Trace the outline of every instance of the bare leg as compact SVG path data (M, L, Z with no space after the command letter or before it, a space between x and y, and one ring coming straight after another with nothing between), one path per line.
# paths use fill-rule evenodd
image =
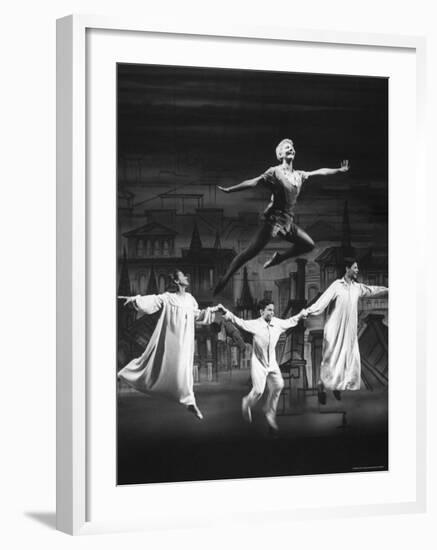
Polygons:
M230 264L225 274L220 279L214 290L214 295L215 295L222 291L234 273L247 262L254 257L264 248L271 238L271 226L267 224L263 224L256 234L254 236L248 247L235 257Z
M269 261L264 264L264 268L272 267L281 263L285 260L309 252L314 249L315 244L311 237L306 232L297 226L296 230L293 234L289 233L284 238L293 244L286 252L280 253L276 252Z
M193 414L200 420L204 419L203 418L203 415L200 410L195 403L187 406L187 410Z

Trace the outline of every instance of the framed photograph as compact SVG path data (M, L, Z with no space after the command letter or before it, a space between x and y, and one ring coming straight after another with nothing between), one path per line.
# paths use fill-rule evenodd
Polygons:
M71 16L58 21L57 56L58 307L57 336L57 526L69 534L116 530L220 524L224 518L232 522L424 511L426 500L424 319L417 313L426 293L414 269L423 261L425 223L420 213L426 203L423 136L424 38L349 34L262 28L171 28L103 18Z

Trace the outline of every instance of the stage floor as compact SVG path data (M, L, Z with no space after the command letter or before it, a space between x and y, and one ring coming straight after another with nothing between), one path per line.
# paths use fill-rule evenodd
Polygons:
M326 406L318 406L316 396L307 396L298 407L287 408L278 417L279 435L271 437L259 403L253 412L253 424L246 423L241 417L241 397L249 391L249 370L221 373L220 382L203 383L195 386L196 399L205 419L200 422L182 406L166 400L147 397L135 391L120 391L118 395L118 484L127 484L255 477L386 470L388 466L388 390L344 392L339 403L329 392Z

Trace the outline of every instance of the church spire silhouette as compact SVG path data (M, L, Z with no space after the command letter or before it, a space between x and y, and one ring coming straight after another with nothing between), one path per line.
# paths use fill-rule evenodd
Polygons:
M202 248L202 244L198 228L197 223L195 220L191 239L190 248L191 251L197 251L201 249Z

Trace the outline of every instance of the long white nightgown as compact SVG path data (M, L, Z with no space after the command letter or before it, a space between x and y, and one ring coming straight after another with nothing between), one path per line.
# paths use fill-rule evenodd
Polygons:
M322 356L320 371L320 378L326 388L332 390L359 390L361 381L361 365L357 333L358 327L358 302L360 298L376 297L388 293L388 288L380 286L371 286L354 282L349 283L343 278L333 282L314 304L307 309L308 314L317 315L321 314L331 302L335 300L335 306L326 323L324 329Z
M159 295L136 296L134 303L137 310L146 314L152 314L161 310L156 327L145 350L141 356L133 360L119 372L118 376L135 389L147 394L158 395L176 400L182 404L189 406L196 403L193 391L193 369L195 326L195 322L205 324L212 323L213 315L210 308L200 311L197 303L193 296L187 292L182 295L167 292Z

